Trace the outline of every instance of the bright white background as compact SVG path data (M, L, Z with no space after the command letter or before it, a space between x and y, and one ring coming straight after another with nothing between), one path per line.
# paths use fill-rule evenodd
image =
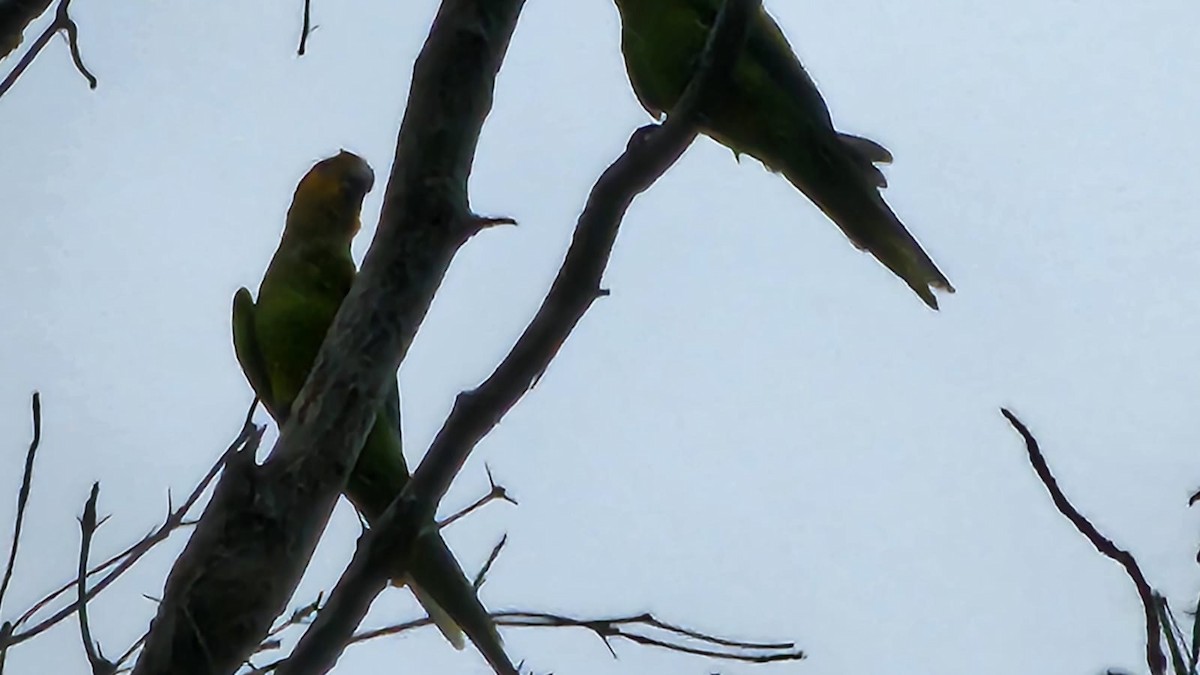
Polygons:
M847 131L873 136L895 152L887 197L960 291L932 313L779 178L703 139L627 216L605 283L614 293L594 306L539 385L482 445L444 506L453 510L486 491L485 460L522 506L495 506L448 532L466 567L475 568L504 531L511 539L483 594L490 606L601 615L651 610L663 618L735 637L798 640L811 659L779 667L724 664L616 644L619 662L589 633L506 630L511 653L539 673L790 673L1061 674L1144 668L1140 605L1121 570L1095 553L1053 509L997 407L1010 405L1038 434L1067 493L1105 532L1137 553L1150 579L1182 609L1196 596L1198 520L1184 502L1199 482L1200 324L1195 306L1200 258L1196 111L1200 109L1200 8L1194 2L782 2L768 2ZM255 287L276 244L293 186L312 162L345 147L365 155L385 177L412 67L437 3L317 3L309 55L295 57L301 3L76 3L83 52L101 87L89 92L57 39L0 104L0 520L6 540L29 431L28 395L43 392L46 428L16 581L3 610L7 618L71 575L79 539L75 522L92 480L102 482L99 559L155 525L171 491L183 495L235 434L250 396L229 346L229 299L240 285ZM646 117L630 93L619 55L617 13L609 1L529 2L505 63L470 185L478 212L517 217L522 225L480 235L460 253L402 370L406 432L414 459L441 423L456 392L482 380L524 327L554 275L589 186ZM93 604L94 630L108 652L120 652L145 629L179 538ZM425 632L350 650L337 672L366 673L416 664L421 672L484 673L483 663ZM9 654L10 673L83 673L86 665L73 622ZM296 602L332 585L359 531L351 510L341 507ZM393 590L375 608L373 625L415 615L407 594ZM370 241L381 195L368 197L359 255Z

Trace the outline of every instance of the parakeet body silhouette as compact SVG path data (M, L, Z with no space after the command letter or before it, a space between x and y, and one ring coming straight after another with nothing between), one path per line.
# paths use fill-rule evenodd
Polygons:
M349 246L359 228L361 203L373 184L373 172L363 159L346 151L316 164L298 184L279 246L260 285L257 303L245 287L236 292L233 308L233 336L237 357L251 386L280 426L285 422L337 312L358 273ZM444 635L459 649L463 646L463 631L499 673L516 673L501 645L495 626L454 556L432 523L417 540L406 578L396 579L396 584L407 583ZM346 495L369 524L378 518L411 478L402 450L398 385L393 381L346 486Z
M752 21L745 45L735 65L731 83L704 112L702 131L738 154L754 156L768 168L783 175L833 220L857 248L867 250L915 291L932 308L938 307L933 288L953 293L953 287L881 197L880 190L887 182L875 164L891 162L891 154L875 141L836 132L826 104L775 21L763 10ZM622 23L622 48L630 81L641 104L654 115L669 112L681 96L693 74L722 0L616 0Z

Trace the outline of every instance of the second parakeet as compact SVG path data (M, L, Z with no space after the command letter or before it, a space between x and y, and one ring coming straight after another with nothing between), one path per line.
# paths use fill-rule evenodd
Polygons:
M260 285L257 303L245 287L236 292L233 307L233 333L236 355L252 388L280 426L285 422L339 308L358 273L349 247L360 226L360 208L375 179L367 162L346 151L315 164L297 186L280 244ZM454 556L432 523L416 541L406 577L395 582L408 585L445 635L458 649L463 647L462 632L466 634L498 673L517 673L501 646L495 626ZM406 485L410 477L402 450L398 385L393 380L346 486L346 495L368 522L374 522Z
M783 175L833 220L857 248L865 249L910 286L931 308L938 305L932 289L953 292L953 287L881 197L880 190L887 182L875 164L891 162L891 155L884 147L870 140L836 131L826 104L775 21L763 9L751 22L744 48L736 62L728 90L717 93L703 113L701 131L736 152L757 158L768 168ZM669 113L689 83L723 0L616 0L622 23L622 50L631 84L641 104L653 114Z

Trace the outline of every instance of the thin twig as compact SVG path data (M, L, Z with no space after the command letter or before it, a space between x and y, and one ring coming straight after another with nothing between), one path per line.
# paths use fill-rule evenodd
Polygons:
M490 486L489 492L470 505L441 521L436 522L440 530L465 517L493 501L498 500L505 501L517 507L518 502L508 494L505 488L495 482L490 469L485 467Z
M608 640L614 638L675 652L709 657L720 660L754 663L797 661L807 658L805 653L792 642L764 642L742 641L719 637L665 622L649 614L587 619L535 611L506 611L491 613L492 618L498 626L521 628L579 628L589 630L601 638L614 656ZM432 619L426 617L354 634L347 644L357 644L434 625ZM281 659L250 671L254 675L260 675L275 671L287 659ZM665 632L669 637L655 638L632 631L640 628ZM708 647L695 647L684 641L704 642Z
M10 643L10 639L13 629L13 624L7 620L0 624L0 675L3 675L8 646Z
M761 6L761 0L725 0L698 67L673 114L651 134L641 134L599 178L580 217L567 256L538 313L503 362L478 389L458 396L450 415L406 487L360 541L355 555L330 595L329 602L301 639L281 672L323 673L331 669L371 604L394 573L396 560L407 560L421 523L427 522L474 447L523 396L549 364L599 293L599 284L624 214L636 196L647 189L674 164L696 137L702 107L730 76L751 20Z
M115 663L118 672L128 671L129 667L122 667L122 665L130 660L145 641L146 638L150 631L147 629L138 640L134 643L119 657Z
M48 43L56 32L62 31L66 34L70 55L77 70L88 82L90 89L95 89L98 83L96 78L83 63L78 43L78 26L69 15L68 8L71 0L61 0L53 20L31 45L9 74L0 84L0 97L5 95Z
M96 513L99 490L99 482L94 482L82 516L80 520L81 539L77 579L77 595L78 617L83 645L94 675L111 675L116 669L116 665L104 657L98 644L92 638L87 611L87 593L86 582L88 567L88 560L92 537L98 526Z
M278 648L278 636L293 626L302 625L308 622L313 615L317 614L320 610L324 595L322 591L313 602L296 609L288 619L275 628L271 630L265 641L257 648L256 653Z
M1168 652L1176 675L1185 675L1195 672L1194 665L1190 668L1185 662L1185 651L1180 648L1180 644L1188 645L1170 609L1167 598L1155 592L1155 599L1163 632L1167 642Z
M49 10L52 0L0 0L0 61L6 58L22 43L24 31L35 21Z
M13 574L19 545L27 503L30 496L32 481L32 474L36 453L40 444L41 434L41 410L40 393L35 391L32 395L31 403L33 426L33 436L26 455L21 486L18 493L17 508L12 541L3 580L0 584L0 608L2 608L5 595ZM0 645L6 644L8 640L0 639Z
M89 577L110 568L115 568L88 590L86 597L89 601L127 571L147 553L177 530L189 522L185 517L229 459L244 449L251 452L259 444L264 428L256 428L251 421L258 402L257 398L248 409L241 432L215 463L181 506L169 514L162 525L142 539L88 572ZM76 600L41 622L26 630L11 636L8 641L0 640L0 648L21 643L42 633L73 614L80 604ZM73 580L40 600L18 618L14 625L18 627L32 619L36 613L59 597L76 586Z
M501 552L507 542L507 535L505 533L493 548L484 564L477 573L472 582L473 588L478 591L486 581L486 576Z
M311 16L311 0L304 0L303 9L303 24L297 54L299 56L305 55L307 39L312 31L310 18Z
M1159 619L1155 594L1133 556L1102 535L1095 526L1072 505L1063 493L1044 458L1037 441L1025 425L1009 409L1001 408L1001 413L1024 439L1030 462L1038 477L1049 493L1057 510L1072 523L1079 532L1084 535L1098 552L1120 564L1134 584L1144 609L1146 640L1146 661L1151 675L1161 675L1166 672L1167 664L1161 645L1161 625Z

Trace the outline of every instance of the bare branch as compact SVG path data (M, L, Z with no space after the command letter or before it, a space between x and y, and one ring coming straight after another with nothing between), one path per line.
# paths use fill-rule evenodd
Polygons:
M225 672L235 670L262 640L296 588L359 453L385 389L412 342L456 251L483 226L468 209L467 182L483 122L490 110L496 78L524 0L444 0L415 68L377 234L354 284L340 308L273 451L263 465L231 463L190 540L171 571L152 629L134 672L138 675Z
M806 658L805 653L792 642L765 642L743 641L723 638L662 621L650 614L642 614L617 617L587 619L535 611L507 611L491 613L496 625L517 628L578 628L588 630L599 636L615 657L608 640L615 638L646 646L721 660L751 663L798 661ZM421 618L354 634L347 645L353 645L434 625L428 616ZM251 670L252 675L259 675L278 671L286 658ZM637 631L661 632L662 637L654 637Z
M68 9L71 0L60 0L53 22L39 35L6 78L0 82L0 97L4 96L33 61L42 51L56 32L63 31L66 35L71 58L78 71L88 82L90 89L95 89L98 83L95 77L83 63L78 44L78 28L73 19L69 16Z
M307 40L313 29L311 25L311 0L304 0L303 7L303 21L297 56L303 56L306 51Z
M489 468L487 474L490 485L490 491L470 505L437 523L439 529L444 528L465 517L493 501L500 500L518 506L518 502L508 494L505 488L494 481Z
M1024 439L1030 462L1038 477L1049 493L1055 506L1095 548L1098 552L1120 564L1134 584L1144 608L1146 640L1146 660L1151 675L1163 675L1166 671L1167 665L1161 644L1162 627L1159 618L1155 593L1132 555L1101 534L1096 527L1069 502L1050 470L1041 451L1037 441L1025 425L1009 409L1001 408L1001 413Z
M31 403L33 426L33 436L26 454L22 482L18 493L17 508L12 541L3 579L0 583L0 609L13 574L26 508L31 490L34 461L41 440L41 410L40 393L35 391L32 395ZM8 644L7 636L2 636L0 640L0 649Z
M88 590L86 597L91 600L127 571L147 553L177 530L189 523L184 518L226 463L240 451L252 453L257 449L263 430L253 427L252 417L257 404L256 399L248 409L241 432L215 463L181 506L169 514L162 525L142 539L88 572L88 577L113 568L102 580ZM26 641L47 630L73 614L80 605L75 601L26 631L11 636L8 640L0 638L0 649ZM65 584L36 603L18 618L13 626L18 627L31 620L36 613L75 587L76 581Z
M20 45L23 33L30 23L46 12L52 0L0 0L0 59L5 58Z
M487 574L497 559L507 542L507 535L505 533L493 548L484 564L477 573L472 582L474 588L477 592L486 581Z
M93 675L111 675L116 669L116 665L103 657L98 644L92 638L87 610L87 596L86 581L88 569L88 560L92 538L98 526L96 511L99 492L99 482L94 482L86 504L83 515L80 519L81 540L77 580L77 594L78 616L82 640L92 671Z
M406 487L369 531L361 537L355 555L332 592L326 608L320 613L279 672L323 673L331 669L371 604L395 570L395 560L406 560L421 526L428 519L478 441L490 431L544 371L583 314L598 295L600 283L621 219L634 198L653 184L677 160L696 137L702 105L729 79L752 16L761 7L761 0L725 0L697 70L673 114L651 133L635 135L624 154L601 175L579 220L572 244L558 275L537 315L500 366L477 390L459 395L450 415Z
M127 663L140 648L143 644L148 634L148 630L126 650L115 662L116 672L124 672L130 669L122 665Z
M9 644L13 629L13 624L7 620L0 624L0 675L3 675L5 661Z

